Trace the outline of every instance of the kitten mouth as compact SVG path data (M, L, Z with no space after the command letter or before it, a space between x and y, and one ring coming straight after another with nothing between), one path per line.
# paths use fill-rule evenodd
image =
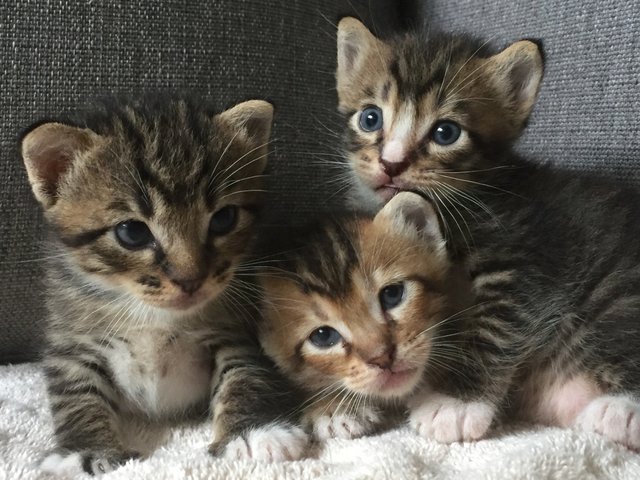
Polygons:
M181 295L166 301L161 304L157 305L163 309L184 312L203 306L210 300L210 296L203 293L198 292L192 295Z
M398 371L386 370L381 373L380 391L387 394L398 395L403 395L413 388L414 381L418 370L417 368L410 368Z
M396 185L390 184L385 184L375 189L376 194L378 195L386 202L388 201L402 190Z

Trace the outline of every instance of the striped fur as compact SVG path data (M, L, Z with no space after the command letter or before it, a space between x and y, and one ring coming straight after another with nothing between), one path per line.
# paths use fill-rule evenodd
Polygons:
M265 294L265 317L261 337L264 348L280 368L307 393L307 400L301 407L306 422L317 438L338 437L350 438L372 432L384 419L381 409L399 399L405 398L418 387L429 356L440 358L449 354L447 345L442 352L438 336L446 334L448 312L455 311L463 300L444 292L452 291L450 284L457 276L451 271L435 214L427 202L413 193L398 196L374 218L362 215L327 221L306 231L291 232L287 237L295 240L278 261L270 263L261 276ZM334 347L326 348L317 347L311 339L314 331L322 327L334 328L343 337ZM402 284L405 290L403 299L396 307L384 309L379 296L386 286Z
M461 334L465 339L465 356L451 365L450 381L435 386L453 397L469 402L483 402L493 413L517 414L544 423L567 425L580 424L633 448L640 448L640 319L640 221L640 198L638 194L587 176L519 158L510 148L525 126L534 104L543 69L542 50L531 41L520 41L496 54L484 43L463 36L411 34L380 41L355 19L342 20L338 35L339 66L337 76L340 109L348 115L347 148L357 194L374 209L400 190L418 191L433 200L442 219L451 257L468 272L476 307L468 312ZM386 143L396 138L400 124L411 125L401 141L402 168L387 176L382 162ZM384 127L372 134L359 130L356 119L366 105L380 105L384 114ZM434 125L441 120L455 121L463 130L458 140L445 147L434 142ZM610 395L636 399L628 402L604 401L626 422L615 422L591 405ZM487 429L470 434L440 435L450 441L482 437ZM451 408L461 413L465 403L450 401ZM439 437L435 431L432 424L426 435Z
M35 196L42 204L54 234L47 276L49 317L44 365L56 437L60 451L81 453L85 470L94 473L110 470L130 458L150 452L134 448L126 427L133 419L145 425L168 425L171 421L212 413L215 436L212 449L220 453L229 441L255 427L267 424L287 412L287 387L261 353L251 321L255 314L245 305L253 287L234 278L253 242L257 214L263 202L263 178L273 108L266 102L249 100L219 114L206 104L184 98L145 98L98 103L79 117L34 125L22 139L22 153ZM154 239L140 248L127 248L117 237L117 225L132 220L146 223ZM237 218L229 230L219 235L209 228L210 219L229 205L237 209Z

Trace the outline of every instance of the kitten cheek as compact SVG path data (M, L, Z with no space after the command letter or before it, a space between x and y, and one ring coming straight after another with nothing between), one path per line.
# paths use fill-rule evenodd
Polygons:
M359 180L369 187L373 189L378 188L382 184L387 183L389 179L379 168L368 165L354 164L354 170Z
M228 260L224 260L217 263L212 266L210 270L210 274L207 283L211 282L216 287L224 286L229 283L235 273L236 263ZM220 258L224 258L222 254Z
M343 370L345 364L344 353L341 349L330 349L335 351L328 351L324 354L311 351L311 348L303 348L302 352L302 359L304 366L305 376L315 382L325 384L329 384L338 380L342 380L349 374Z

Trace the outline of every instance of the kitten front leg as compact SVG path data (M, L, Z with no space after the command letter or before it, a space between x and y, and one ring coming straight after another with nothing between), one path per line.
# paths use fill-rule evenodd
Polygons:
M42 462L42 468L52 471L70 466L68 459L76 456L81 467L86 473L99 474L111 471L132 458L137 458L139 454L125 448L119 437L118 430L118 396L110 370L96 358L67 356L61 357L50 356L46 361L45 371L56 439L58 448Z
M304 455L308 442L308 437L297 423L294 414L297 396L291 386L279 374L274 366L252 346L221 348L216 355L216 368L214 373L211 409L213 420L214 440L209 449L212 454L232 459L250 459L268 462L286 461L299 459Z
M409 400L410 423L422 436L446 443L477 440L485 437L503 406L512 380L523 357L525 341L513 326L517 321L516 310L510 308L504 299L494 301L490 300L481 301L465 320L465 325L457 336L461 341L461 347L456 349L457 360L452 359L450 347L434 345L433 357L451 359L444 368L447 374L438 376L446 379L433 387L426 387Z
M361 437L373 433L380 425L382 421L380 410L370 405L362 405L353 410L344 397L332 397L315 402L304 410L302 422L308 430L312 432L314 437L321 441L333 438L349 439Z

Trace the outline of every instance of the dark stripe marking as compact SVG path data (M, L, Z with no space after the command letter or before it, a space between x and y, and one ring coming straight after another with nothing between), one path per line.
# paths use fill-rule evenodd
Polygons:
M79 248L85 246L94 242L101 237L110 230L110 226L97 229L91 230L71 235L61 235L60 238L61 242L66 246L72 248Z

